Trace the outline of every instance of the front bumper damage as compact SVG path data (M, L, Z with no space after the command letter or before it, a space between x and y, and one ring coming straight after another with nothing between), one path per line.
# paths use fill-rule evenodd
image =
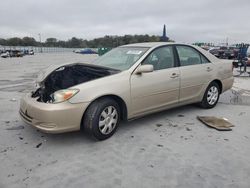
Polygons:
M82 117L89 103L81 103L73 104L67 101L61 103L53 104L38 102L36 98L32 98L30 93L22 98L20 102L20 108L19 112L22 119L26 123L35 127L43 132L52 133L58 133L74 131L80 130L81 123Z

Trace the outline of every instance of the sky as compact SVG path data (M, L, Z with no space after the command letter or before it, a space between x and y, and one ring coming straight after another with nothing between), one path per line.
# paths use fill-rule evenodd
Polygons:
M250 43L250 0L21 0L0 0L0 38L22 37L26 36L33 37L39 41L39 32L43 42L46 38L53 37L62 40L66 40L73 37L87 39L91 39L108 35L142 34L157 35L162 35L163 24L166 24L168 38L169 37L175 41L188 43L199 42L225 43L227 39L230 44L242 42Z

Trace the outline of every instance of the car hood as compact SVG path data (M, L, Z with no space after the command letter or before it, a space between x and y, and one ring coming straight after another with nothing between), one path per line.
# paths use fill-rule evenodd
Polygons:
M52 65L40 71L36 80L37 83L41 83L42 82L53 72L57 70L61 70L59 69L62 68L66 66L68 66L81 65L95 68L99 68L108 70L116 72L120 72L119 70L111 69L109 69L109 68L97 65L95 65L92 63L87 63L77 62L73 63L72 62L68 63L64 63L59 65Z
M51 94L59 90L66 89L79 84L104 77L115 74L120 72L119 70L111 69L106 67L98 66L93 64L83 63L69 63L71 64L66 64L58 66L51 66L46 69L40 73L38 77L36 87L36 91L32 92L32 96L33 98L37 98L38 96L38 101L47 103L45 102L51 101Z
M40 71L36 80L37 83L40 83L45 80L46 77L51 73L57 69L61 67L69 65L79 63L77 64L81 64L78 62L74 62L76 63L65 63L58 65L51 65L44 69L43 69Z

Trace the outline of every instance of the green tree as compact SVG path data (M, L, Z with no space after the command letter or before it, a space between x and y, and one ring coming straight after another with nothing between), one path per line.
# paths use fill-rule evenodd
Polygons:
M0 45L7 45L7 41L5 39L1 38L0 39Z
M69 43L69 47L81 47L82 41L82 39L79 39L75 37L73 37L67 42Z
M22 40L23 45L26 46L36 46L37 43L35 39L31 37L24 37Z
M47 38L45 42L45 45L49 47L53 47L57 46L57 39L55 38Z
M22 39L21 39L17 37L15 37L7 39L7 45L14 46L22 46L23 44L23 43Z

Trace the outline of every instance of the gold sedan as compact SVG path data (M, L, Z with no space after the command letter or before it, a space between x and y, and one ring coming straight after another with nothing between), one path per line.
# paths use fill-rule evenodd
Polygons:
M199 103L202 108L213 108L217 103L221 93L231 88L233 83L232 64L230 61L221 60L204 50L198 47L184 44L159 42L157 43L141 43L122 46L114 49L102 56L94 62L89 64L83 64L79 63L63 65L54 69L45 71L39 80L37 89L23 97L20 104L20 115L24 121L42 131L50 133L57 133L80 130L82 129L100 140L106 139L113 135L117 128L120 120L128 120L166 109L192 103Z

